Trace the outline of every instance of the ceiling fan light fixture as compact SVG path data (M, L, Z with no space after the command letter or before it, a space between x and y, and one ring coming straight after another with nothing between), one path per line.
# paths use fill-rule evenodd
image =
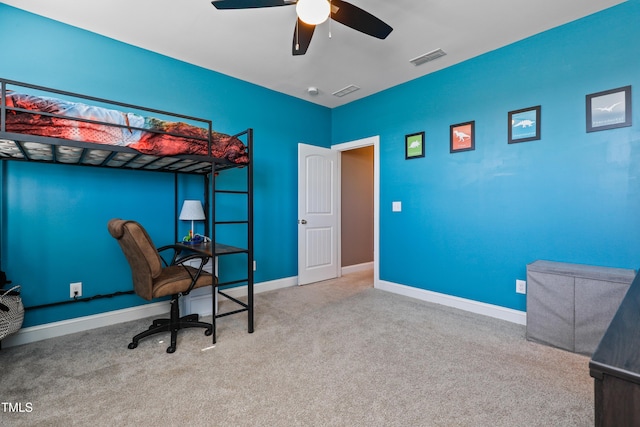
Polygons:
M329 2L326 0L299 0L296 5L296 12L300 20L310 25L318 25L326 21L330 14L331 7Z

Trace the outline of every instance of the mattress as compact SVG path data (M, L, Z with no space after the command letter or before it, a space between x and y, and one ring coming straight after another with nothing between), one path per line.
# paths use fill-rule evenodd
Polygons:
M5 128L6 132L28 135L33 135L98 144L129 147L141 153L154 156L200 155L223 159L236 164L246 164L249 160L246 146L236 137L211 130L211 150L209 154L209 130L180 121L169 121L128 112L49 97L8 91L6 97L7 110ZM53 150L53 148L33 142L35 150ZM75 152L71 147L66 151L62 149L60 154L66 155ZM10 141L2 141L5 146Z

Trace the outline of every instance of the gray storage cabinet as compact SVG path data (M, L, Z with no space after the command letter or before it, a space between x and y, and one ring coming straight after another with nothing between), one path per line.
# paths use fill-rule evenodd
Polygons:
M540 260L527 265L527 318L526 335L527 339L590 356L595 350L611 321L635 276L634 270L563 263Z

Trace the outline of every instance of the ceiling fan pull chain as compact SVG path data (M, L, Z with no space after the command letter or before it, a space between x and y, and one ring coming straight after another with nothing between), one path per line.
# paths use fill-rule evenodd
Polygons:
M332 10L332 2L333 1L329 0L330 5L330 9L329 20L329 37L331 40L332 34L331 36L332 22L331 12Z
M298 51L300 47L299 44L299 22L297 18L296 20L296 29L295 33L296 39L296 48L295 46L296 51Z

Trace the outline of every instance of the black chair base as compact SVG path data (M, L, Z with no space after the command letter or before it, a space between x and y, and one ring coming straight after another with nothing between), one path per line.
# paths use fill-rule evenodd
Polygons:
M204 333L207 336L211 336L213 332L212 324L198 321L198 314L190 314L179 318L179 310L177 297L171 300L171 318L167 319L155 319L147 330L136 335L132 338L132 342L128 346L129 349L134 349L138 346L138 342L144 338L158 333L171 331L171 345L166 349L167 353L174 353L176 349L177 334L180 329L199 327L206 329Z

